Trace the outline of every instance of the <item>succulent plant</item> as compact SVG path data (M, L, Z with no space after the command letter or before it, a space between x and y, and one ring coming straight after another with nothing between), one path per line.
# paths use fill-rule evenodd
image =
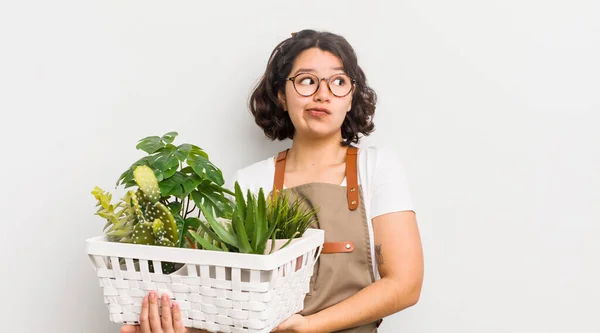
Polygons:
M303 200L298 199L292 204L286 194L274 194L267 199L261 187L257 195L248 190L245 197L238 182L234 183L235 196L233 213L231 219L217 218L209 207L199 206L207 222L201 221L197 232L189 231L199 247L207 250L224 251L258 254L264 254L268 240L283 239L289 239L283 247L287 246L293 239L302 236L304 232L315 219L315 215L318 209L307 209L302 205Z

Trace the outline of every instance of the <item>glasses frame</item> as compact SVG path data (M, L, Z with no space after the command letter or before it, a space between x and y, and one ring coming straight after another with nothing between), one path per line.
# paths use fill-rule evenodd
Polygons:
M345 73L340 73L334 74L327 78L319 78L316 74L302 72L290 77L286 78L287 81L291 81L293 85L295 91L301 96L305 97L309 97L315 95L319 90L321 85L321 81L325 80L327 84L328 89L333 96L341 98L347 96L353 92L355 86L356 80L351 77ZM313 93L309 95L300 94L296 86L295 81L296 78L301 75L305 75L307 74L312 75L318 79L317 89ZM330 83L331 78L339 75L345 75L350 79L352 86L348 93L344 95L337 95L331 90Z

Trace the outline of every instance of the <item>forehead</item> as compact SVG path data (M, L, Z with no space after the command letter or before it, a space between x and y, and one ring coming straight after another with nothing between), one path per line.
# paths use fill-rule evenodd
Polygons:
M310 69L320 73L325 72L338 71L340 70L335 68L343 68L343 64L340 58L333 54L333 53L316 48L313 48L302 51L296 58L291 72L294 73L299 69Z

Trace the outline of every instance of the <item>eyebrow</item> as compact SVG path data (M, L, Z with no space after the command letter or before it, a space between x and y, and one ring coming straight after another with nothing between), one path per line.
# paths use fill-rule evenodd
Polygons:
M295 75L302 72L307 72L312 73L317 72L313 69L309 68L300 68L293 74ZM335 67L330 69L333 69L331 70L344 71L344 68L342 67Z

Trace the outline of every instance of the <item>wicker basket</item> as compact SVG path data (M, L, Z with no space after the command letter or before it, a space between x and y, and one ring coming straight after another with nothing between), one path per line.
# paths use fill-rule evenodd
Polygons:
M324 230L308 229L301 238L296 239L286 247L265 255L235 253L108 242L104 235L87 239L87 252L97 273L109 311L110 320L115 323L138 324L142 299L153 289L160 295L166 293L180 305L185 326L203 329L213 332L238 333L258 333L269 332L282 321L303 309L305 295L308 291L314 265L320 254L324 240ZM170 274L162 274L162 263L174 263L179 269Z

